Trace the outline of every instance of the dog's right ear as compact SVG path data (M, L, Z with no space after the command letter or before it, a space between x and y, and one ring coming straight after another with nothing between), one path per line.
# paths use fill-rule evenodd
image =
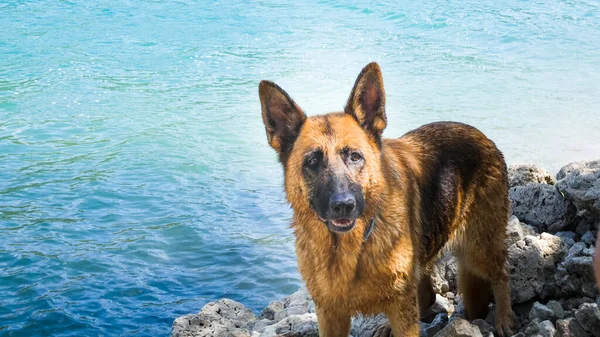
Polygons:
M305 114L289 96L286 92L274 83L270 81L262 80L259 85L259 94L262 112L262 116L266 131L269 144L279 153L282 162L291 149L293 144L297 137L302 125L307 118Z

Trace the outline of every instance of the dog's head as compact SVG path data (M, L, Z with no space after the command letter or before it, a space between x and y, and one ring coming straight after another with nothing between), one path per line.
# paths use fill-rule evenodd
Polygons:
M267 81L262 81L259 86L262 115L269 143L278 153L285 172L285 185L287 198L296 212L313 213L334 232L347 232L353 228L357 218L362 216L381 175L381 153L382 133L387 124L385 112L385 93L380 68L376 63L370 63L359 74L343 112L332 113L308 118L287 93L274 83Z

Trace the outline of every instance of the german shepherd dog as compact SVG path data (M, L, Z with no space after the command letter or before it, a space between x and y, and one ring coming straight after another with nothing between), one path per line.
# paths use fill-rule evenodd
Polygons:
M385 313L389 319L389 328L395 337L419 335L419 308L428 308L434 301L430 271L443 247L453 249L459 261L459 287L468 319L485 318L492 290L496 304L496 329L500 336L510 335L513 322L507 266L506 228L509 211L507 172L503 156L493 142L473 126L452 122L439 122L425 125L407 133L399 139L384 139L381 134L386 126L384 85L379 65L371 62L359 74L343 111L308 118L284 90L271 81L261 81L259 87L262 116L270 146L275 149L283 166L286 197L293 209L293 221L299 270L315 303L320 337L348 336L352 316L359 312L367 315Z

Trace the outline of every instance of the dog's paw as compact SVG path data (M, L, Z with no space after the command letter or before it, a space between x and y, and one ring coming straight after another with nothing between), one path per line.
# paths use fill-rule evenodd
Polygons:
M381 325L376 329L374 334L373 337L393 337L393 335L391 327L388 321L385 324Z
M499 337L509 337L514 335L514 330L515 326L514 322L516 317L515 318L513 313L512 315L505 315L507 316L501 318L497 316L496 323L496 332Z

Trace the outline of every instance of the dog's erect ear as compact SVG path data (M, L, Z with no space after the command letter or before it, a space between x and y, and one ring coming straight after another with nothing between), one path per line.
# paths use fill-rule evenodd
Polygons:
M281 161L283 162L297 137L303 123L307 118L304 113L289 96L286 92L274 83L269 81L264 80L259 83L259 95L261 103L263 121L265 126L269 144L279 153Z
M385 112L385 94L382 76L378 63L372 62L362 69L357 78L345 108L345 113L352 115L366 132L373 136L377 142L380 142L382 133L387 124Z

